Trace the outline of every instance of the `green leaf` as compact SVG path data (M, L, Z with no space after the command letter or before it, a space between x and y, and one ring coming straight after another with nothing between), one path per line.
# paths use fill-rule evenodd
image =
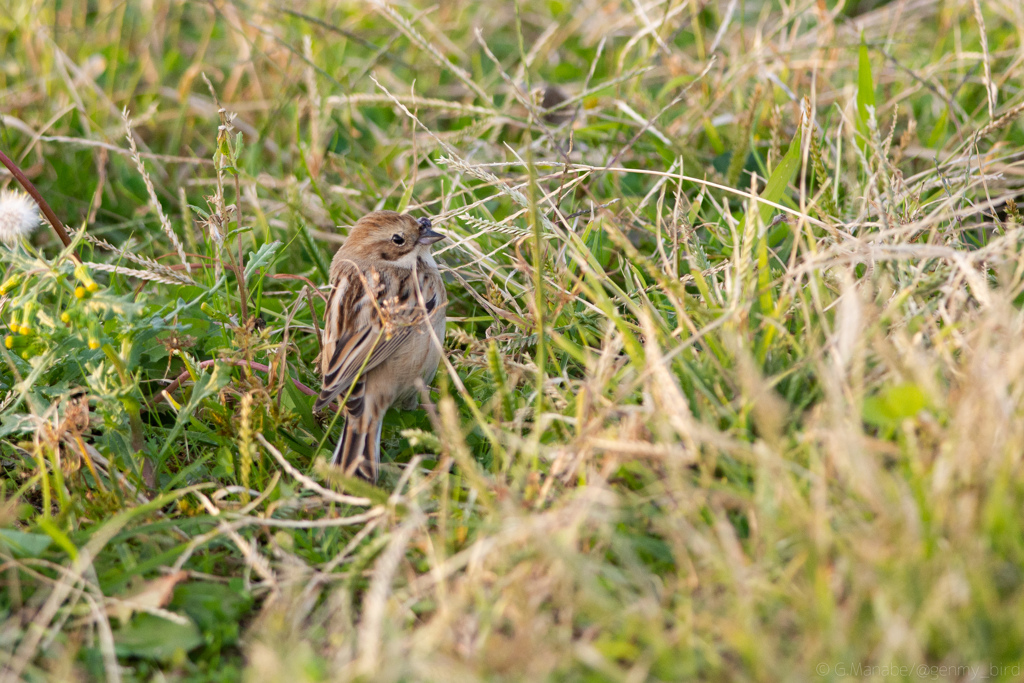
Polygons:
M926 146L937 150L941 148L940 144L946 136L948 125L948 118L949 112L948 108L944 108L937 121L927 141Z
M716 155L722 155L725 151L725 146L717 130L709 118L705 117L702 122L704 130L708 138L710 144Z
M306 429L318 439L322 436L322 430L312 415L312 408L313 398L304 394L296 387L292 381L286 381L284 384L285 393L298 413L299 418L302 422Z
M36 558L42 555L53 542L48 535L24 532L12 529L0 529L0 546L10 552L14 557L23 558L27 557Z
M802 134L799 128L783 158L773 171L759 197L778 205L801 165L802 157ZM770 270L768 260L768 234L759 235L756 250L758 265L759 305L762 316L769 316L775 313L770 284ZM758 358L763 361L768 348L775 334L775 327L769 326L758 347ZM762 224L766 227L776 207L758 201L757 212ZM741 235L747 222L755 217L749 213L742 220L738 230Z
M706 187L702 185L698 194L691 204L690 209L688 213L687 220L690 225L694 225L699 215L703 200L705 195Z
M877 426L895 426L904 420L916 416L919 412L927 407L929 402L923 391L915 383L905 383L884 388L879 394L865 399L862 409L862 417L866 423Z
M612 635L602 635L594 641L593 647L605 657L610 660L622 659L625 660L631 660L639 656L640 650L636 644L625 638L616 638Z
M415 184L413 183L409 183L403 192L396 210L400 213L404 213L406 210L411 199Z
M759 195L762 199L778 204L784 195L789 184L795 176L801 165L801 132L799 128L786 154L774 170L764 189ZM766 225L776 208L763 202L756 202L761 221ZM747 222L754 217L748 213L741 222L738 231L741 235Z
M244 275L247 284L256 272L257 273L259 268L264 267L271 263L275 255L282 245L282 241L274 241L272 242L263 244L255 254L250 252L249 259L245 266Z
M146 613L139 615L131 621L129 625L115 632L115 651L119 657L136 657L160 660L169 660L180 651L185 653L203 644L204 640L199 630L190 619L184 625Z
M866 133L867 129L867 122L870 116L868 108L874 108L876 104L875 93L870 64L868 46L862 42L859 49L857 107L859 128Z
M41 518L38 523L39 527L73 559L77 559L78 549L61 529L59 529L53 520L49 518Z

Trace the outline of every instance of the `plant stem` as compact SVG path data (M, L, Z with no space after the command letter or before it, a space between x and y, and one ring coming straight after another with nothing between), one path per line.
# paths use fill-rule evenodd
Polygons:
M67 247L71 245L71 241L62 223L43 196L39 192L32 182L27 178L18 165L0 150L0 160L24 189L36 202L43 214L51 225L64 246ZM75 254L71 254L72 258L77 262L80 262Z

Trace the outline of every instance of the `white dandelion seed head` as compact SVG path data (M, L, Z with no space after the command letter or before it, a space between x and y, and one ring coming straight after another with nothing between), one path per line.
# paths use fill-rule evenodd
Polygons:
M37 204L26 194L18 190L5 190L0 193L0 240L9 246L13 246L22 238L28 237L38 226L41 220Z

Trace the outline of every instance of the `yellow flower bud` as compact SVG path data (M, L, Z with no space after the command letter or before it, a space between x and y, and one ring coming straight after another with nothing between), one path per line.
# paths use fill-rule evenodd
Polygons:
M100 341L93 339L88 340L88 346L90 350L96 350L100 348Z
M5 295L12 289L19 284L22 275L18 274L12 276L5 281L0 287L0 295Z
M25 360L29 360L30 359L32 355L28 349L26 349L21 353L21 357Z
M85 296L86 292L85 287L79 286L74 289L74 294L77 299L81 299Z
M71 318L70 314L66 311L65 311L61 313L60 318L61 321L66 324L70 322Z
M12 349L14 344L14 337L10 335L6 335L4 340L4 344L7 349Z
M27 335L31 333L31 328L26 325L21 325L18 330L19 334L23 335Z
M86 285L87 292L93 293L96 292L99 288L97 284L93 280Z

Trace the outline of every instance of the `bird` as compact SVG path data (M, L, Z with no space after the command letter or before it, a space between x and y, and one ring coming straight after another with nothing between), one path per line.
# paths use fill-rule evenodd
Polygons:
M376 483L379 474L381 429L385 412L396 403L403 409L414 409L418 402L418 381L430 384L439 365L446 321L447 293L430 247L445 236L433 230L431 219L384 210L371 212L358 220L333 258L329 274L331 285L325 316L320 365L322 385L313 410L319 411L336 399L345 403L342 407L345 423L331 462L341 467L345 474Z

